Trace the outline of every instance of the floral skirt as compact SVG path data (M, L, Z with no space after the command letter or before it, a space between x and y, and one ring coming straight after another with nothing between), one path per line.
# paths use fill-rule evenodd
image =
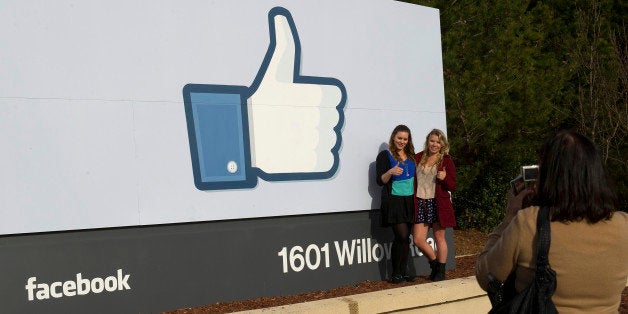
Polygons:
M417 207L415 211L414 223L426 223L431 224L439 221L438 216L436 202L436 198L429 199L425 199L417 198Z

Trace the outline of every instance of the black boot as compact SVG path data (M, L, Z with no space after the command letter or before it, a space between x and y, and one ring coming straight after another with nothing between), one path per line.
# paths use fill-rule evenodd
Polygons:
M403 276L404 280L407 282L414 282L419 279L417 278L419 277L412 275L407 275L407 274Z
M433 275L432 281L441 281L445 280L446 264L447 263L443 263L437 262L435 266L436 271L434 273L434 277Z
M391 277L390 282L394 284L398 284L404 282L405 282L405 280L404 276L399 274L396 274Z
M437 270L437 265L438 263L436 259L433 260L429 261L428 261L431 271L430 276L429 274L429 279L433 281Z
M408 243L403 246L404 250L402 250L401 259L399 265L400 263L400 270L404 281L409 282L413 282L417 280L419 278L416 276L407 274L408 270L407 268L408 263L409 247L409 243Z
M403 277L403 273L404 271L402 257L403 253L402 250L402 246L395 241L392 245L391 252L392 271L392 275L389 282L396 284L406 281Z

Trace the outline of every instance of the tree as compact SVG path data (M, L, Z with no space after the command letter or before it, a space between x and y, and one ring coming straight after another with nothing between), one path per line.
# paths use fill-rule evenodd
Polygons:
M579 1L576 6L572 0L536 1L513 0L497 1L408 1L440 9L448 132L458 171L458 190L454 195L459 225L464 228L475 227L488 230L501 220L509 180L516 175L519 166L536 162L538 158L536 151L549 131L561 128L577 128L594 139L606 154L608 165L619 169L619 187L626 182L626 148L625 141L626 115L626 53L624 20L621 8L615 11L609 9L620 5L611 0ZM601 32L612 24L612 32ZM587 19L593 11L599 15ZM595 123L591 123L591 114L595 114Z
M597 144L603 156L609 172L613 175L624 211L628 206L626 199L628 192L626 174L628 170L628 152L626 141L628 130L628 100L626 87L628 82L628 56L626 44L626 32L622 17L619 24L613 23L612 19L614 11L622 9L620 4L608 1L591 0L575 2L575 32L577 43L573 57L579 65L575 74L574 82L578 87L577 91L578 101L573 104L571 115L571 122L578 130L587 135Z

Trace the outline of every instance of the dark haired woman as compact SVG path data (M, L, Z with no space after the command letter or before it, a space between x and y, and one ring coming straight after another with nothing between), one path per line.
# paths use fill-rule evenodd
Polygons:
M455 226L456 222L450 194L456 188L456 167L449 154L449 144L443 131L434 129L427 134L423 151L414 156L417 163L416 183L415 214L413 233L413 242L428 260L431 269L430 280L435 281L445 280L446 262L448 251L446 239L446 228ZM427 235L430 228L432 228L436 247L436 252L427 241Z
M526 190L515 196L513 192L509 193L505 219L489 236L487 243L476 264L476 277L481 287L486 290L489 281L486 274L490 273L500 281L504 281L512 271L516 273L515 289L520 291L530 284L534 276L536 260L536 218L540 206L550 207L551 242L548 257L550 266L556 273L557 287L551 299L559 313L617 313L628 276L628 214L617 211L618 205L616 196L610 185L600 156L593 142L587 137L573 131L561 131L544 142L540 154L539 173L534 191ZM522 200L534 192L535 205L521 210Z
M410 233L413 214L413 201L415 166L414 159L414 149L410 129L404 125L399 125L392 131L388 145L388 150L381 151L378 155L376 161L376 182L382 186L381 205L382 225L391 226L394 234L394 239L391 250L392 270L391 282L396 283L416 280L416 276L410 276L406 273L409 256Z

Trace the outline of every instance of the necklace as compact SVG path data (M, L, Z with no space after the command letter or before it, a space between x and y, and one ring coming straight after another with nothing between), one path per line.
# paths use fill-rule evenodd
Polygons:
M401 162L402 166L403 165L405 172L406 176L410 176L409 172L409 168L407 162L406 164L407 158L406 161Z

